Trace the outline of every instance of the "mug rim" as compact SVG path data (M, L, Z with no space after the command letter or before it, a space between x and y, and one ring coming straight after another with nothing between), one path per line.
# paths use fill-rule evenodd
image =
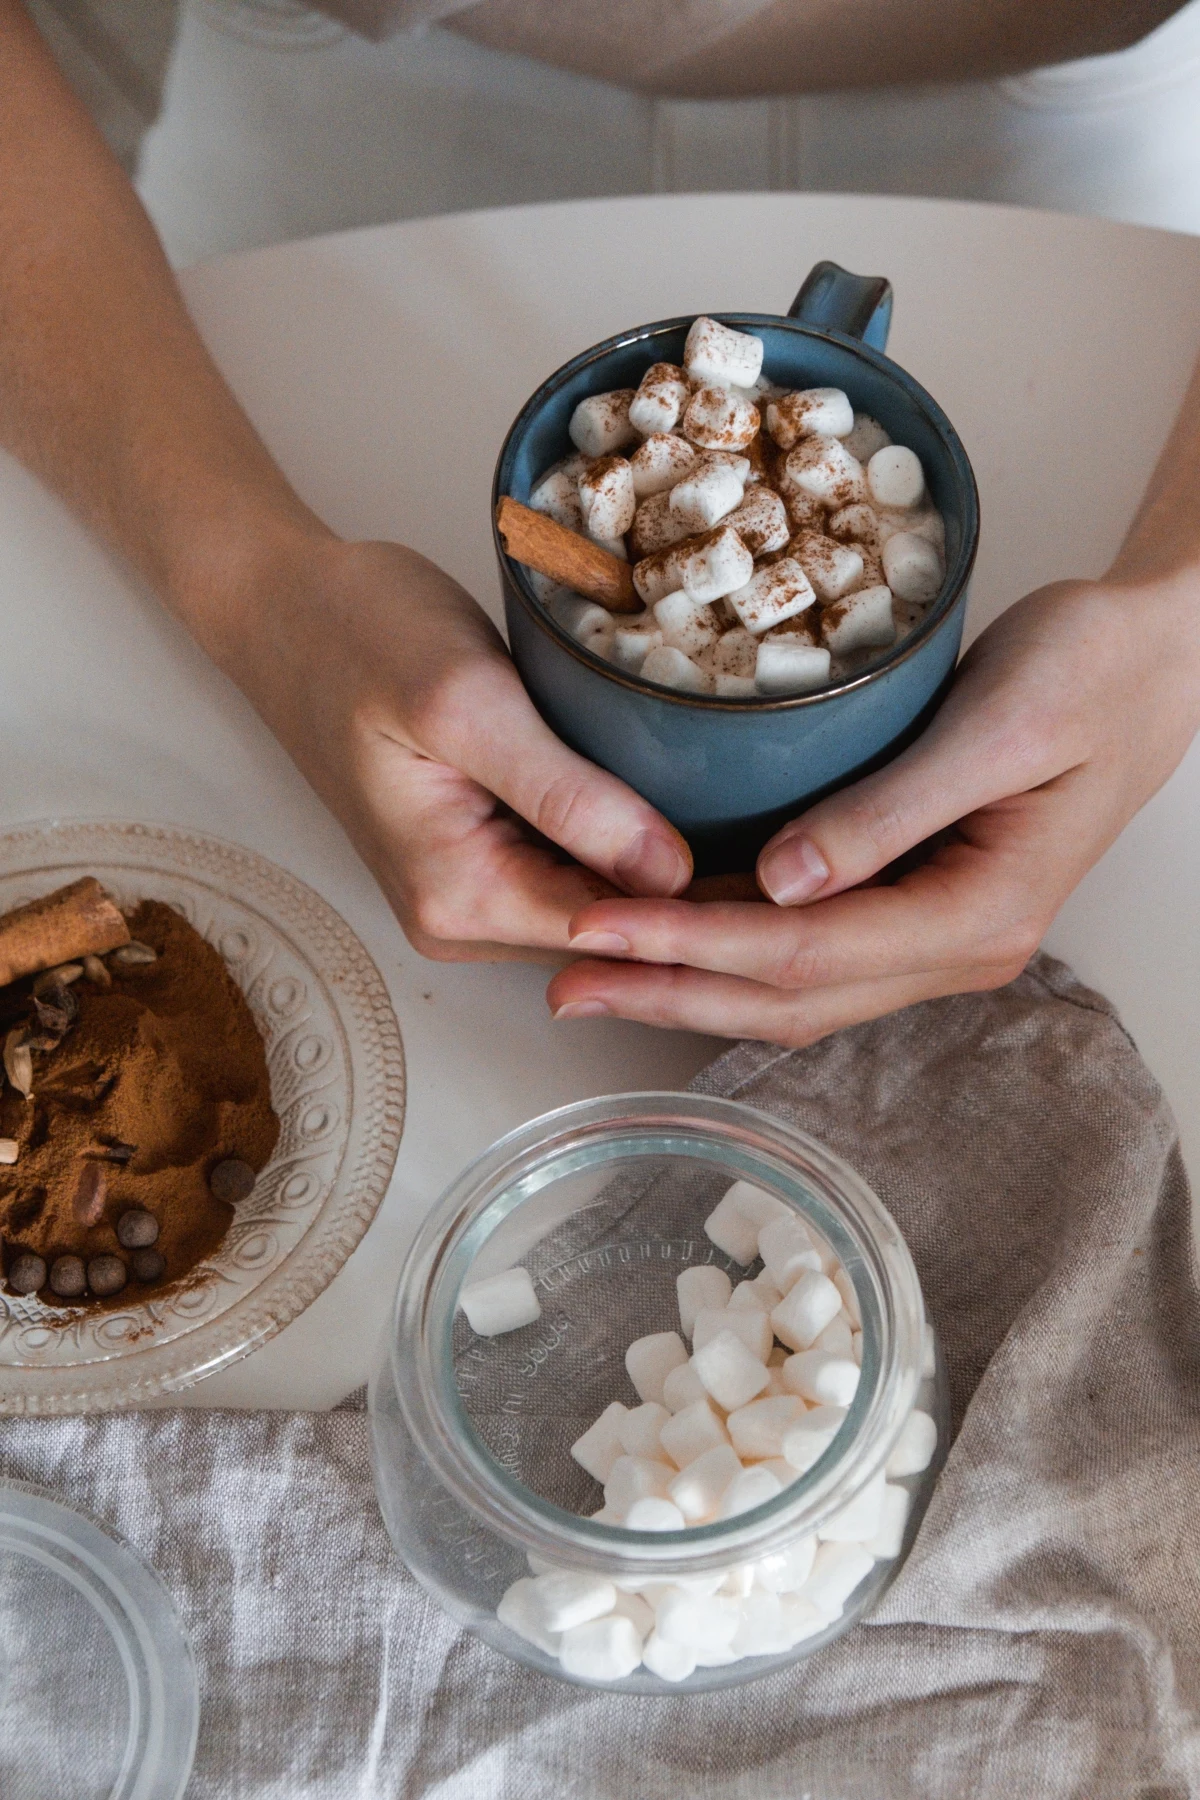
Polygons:
M960 438L943 409L918 380L886 354L847 334L811 326L789 316L740 312L719 312L706 315L731 326L775 326L849 350L905 390L944 444L963 483L965 501L963 542L934 605L886 660L834 686L798 695L731 697L691 693L662 686L620 669L587 649L557 624L533 593L523 566L508 554L500 538L496 509L506 490L502 485L517 445L538 410L575 374L616 350L688 328L696 315L675 317L624 330L576 354L546 377L522 406L504 437L494 471L491 499L493 541L499 561L528 614L542 630L584 666L637 693L672 704L748 715L818 706L869 686L902 665L951 620L975 566L980 530L978 489L973 467Z

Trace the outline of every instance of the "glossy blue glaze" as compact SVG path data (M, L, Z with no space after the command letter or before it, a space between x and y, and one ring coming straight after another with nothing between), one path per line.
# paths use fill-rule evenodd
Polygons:
M871 344L825 324L819 329L799 318L721 313L723 321L764 339L766 376L786 387L835 386L921 457L932 498L947 522L947 579L918 630L849 681L829 689L788 699L723 699L677 693L627 674L591 654L558 627L535 599L523 569L497 547L512 656L541 714L563 740L640 792L683 832L694 849L699 873L748 868L765 839L813 800L890 759L922 728L946 690L960 647L968 581L978 540L978 501L970 462L948 418L919 384ZM641 326L588 350L551 375L523 408L502 447L493 492L526 501L538 474L572 449L566 428L575 405L587 394L636 385L652 361L681 362L690 317ZM821 264L795 302L878 340L885 336L892 302L889 284Z

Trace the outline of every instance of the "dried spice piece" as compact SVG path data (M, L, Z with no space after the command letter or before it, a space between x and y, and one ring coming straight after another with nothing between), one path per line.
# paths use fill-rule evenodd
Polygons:
M136 1153L137 1146L126 1143L118 1139L111 1142L92 1144L79 1151L81 1157L99 1161L104 1161L124 1166L130 1162Z
M85 964L79 962L61 964L38 975L32 983L32 992L35 997L44 994L56 986L68 987L82 976Z
M149 1248L136 1250L131 1257L130 1264L133 1273L138 1282L151 1283L160 1280L166 1272L166 1260L158 1249Z
M251 1166L238 1158L228 1158L217 1164L209 1174L209 1185L214 1197L230 1205L235 1205L247 1198L252 1191L257 1179L256 1173Z
M83 958L82 965L84 975L88 983L103 991L110 991L112 987L112 977L107 967L100 957L89 954Z
M46 986L42 992L33 994L33 1005L38 1026L56 1042L65 1035L78 1018L78 1002L68 986L55 982Z
M157 952L149 945L137 940L132 940L112 953L109 960L115 966L123 971L136 967L151 965L157 961Z
M160 1233L159 1223L151 1213L141 1208L131 1208L121 1215L116 1226L117 1238L122 1247L133 1250L152 1247L157 1241Z
M87 1283L92 1292L99 1297L110 1297L123 1290L127 1281L127 1269L122 1259L114 1254L105 1253L90 1259L87 1265Z
M82 1258L76 1255L68 1254L56 1258L49 1270L49 1285L52 1291L61 1298L72 1299L82 1295L86 1287L86 1270Z
M102 1220L107 1186L107 1174L103 1164L88 1160L79 1172L72 1202L72 1211L75 1221L83 1227L92 1227Z
M18 1161L19 1151L19 1144L17 1140L9 1138L0 1138L0 1165L14 1165Z
M27 1100L32 1097L33 1083L33 1073L32 1056L29 1043L30 1034L26 1026L18 1026L11 1029L5 1039L3 1054L5 1072L11 1085Z
M0 917L0 986L22 977L81 957L84 953L104 953L129 941L128 926L111 898L95 878L86 877Z

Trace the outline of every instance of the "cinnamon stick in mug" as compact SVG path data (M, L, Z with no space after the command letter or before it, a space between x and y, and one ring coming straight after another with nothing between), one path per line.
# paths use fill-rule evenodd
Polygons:
M100 955L131 941L127 923L110 896L95 877L84 877L0 917L0 985L88 954Z
M500 500L497 510L497 525L503 547L511 557L617 614L640 612L642 604L634 589L630 565L603 548L544 515L507 496Z

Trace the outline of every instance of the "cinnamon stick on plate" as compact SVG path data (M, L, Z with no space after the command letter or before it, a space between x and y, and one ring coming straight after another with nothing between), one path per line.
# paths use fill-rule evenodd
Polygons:
M503 547L511 557L617 614L638 613L642 604L634 589L630 565L605 549L506 495L497 507L497 525Z
M110 896L95 877L85 877L0 917L0 985L88 954L100 955L131 941L127 923Z

